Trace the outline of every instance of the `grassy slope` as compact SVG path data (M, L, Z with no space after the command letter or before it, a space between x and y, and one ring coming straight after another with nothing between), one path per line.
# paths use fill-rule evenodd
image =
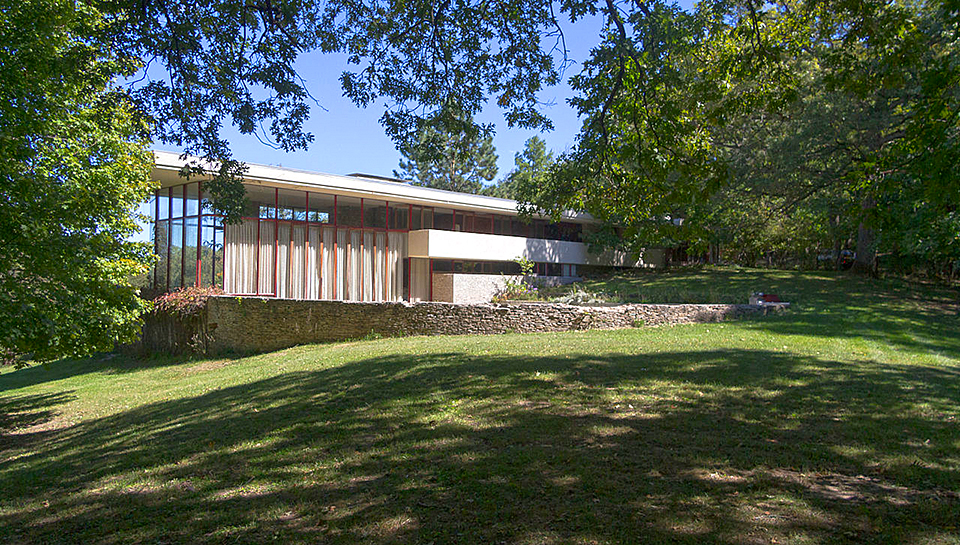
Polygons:
M475 337L404 338L296 348L248 358L200 361L108 359L51 364L0 375L0 542L316 542L637 543L863 542L960 543L960 323L945 291L892 281L876 283L834 275L752 271L708 271L609 280L621 293L712 290L744 297L751 291L776 291L801 305L792 313L763 320L621 331Z

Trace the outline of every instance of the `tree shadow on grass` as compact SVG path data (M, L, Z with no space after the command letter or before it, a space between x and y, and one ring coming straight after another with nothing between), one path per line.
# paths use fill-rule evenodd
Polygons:
M698 272L689 270L670 273L645 273L614 280L605 285L637 300L645 296L668 297L664 302L682 302L671 297L712 293L722 295L722 302L746 304L749 294L754 292L777 293L783 300L791 302L792 307L788 313L748 320L749 328L781 335L814 336L825 338L860 338L885 342L911 353L944 355L953 358L960 358L960 311L956 290L933 284L923 284L896 278L875 279L829 271L815 272L803 271L705 269Z
M157 368L179 365L191 360L192 356L157 354L138 356L132 356L116 353L106 353L83 359L64 359L52 362L35 364L0 377L0 393L44 383L56 381L93 373L122 374ZM217 357L226 360L236 360L243 356L238 354L226 354Z
M11 446L6 439L8 435L17 430L42 425L56 417L53 407L73 400L75 396L70 392L57 392L59 393L10 396L0 398L0 452Z
M711 350L637 356L574 354L564 357L487 357L458 353L376 357L342 366L291 373L186 399L156 403L68 428L48 437L37 450L0 452L0 540L7 542L191 542L468 543L640 542L733 543L784 541L845 542L958 539L960 477L959 396L957 370L873 364L852 365L764 350Z

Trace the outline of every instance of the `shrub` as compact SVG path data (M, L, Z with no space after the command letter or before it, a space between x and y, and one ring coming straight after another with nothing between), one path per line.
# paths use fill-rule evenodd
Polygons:
M148 348L176 353L208 354L211 338L206 321L206 316L202 312L209 297L224 294L219 288L203 287L188 287L156 297L153 302L152 327L144 329L144 348ZM152 332L148 340L147 336L148 330Z
M553 302L575 305L598 305L610 302L610 298L603 294L589 292L580 286L574 285L568 293L549 299Z
M225 293L218 287L186 287L157 297L154 301L154 312L175 315L182 317L189 317L198 315L205 305L207 299L212 296L222 295Z
M504 279L504 287L494 296L493 301L498 302L513 300L522 300L533 301L541 299L538 286L532 285L529 279L533 276L534 263L525 257L518 257L513 260L518 264L521 272L521 279L507 278Z

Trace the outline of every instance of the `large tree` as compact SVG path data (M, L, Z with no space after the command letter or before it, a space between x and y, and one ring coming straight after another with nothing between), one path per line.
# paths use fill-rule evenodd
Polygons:
M143 120L149 120L153 137L216 162L213 180L205 187L229 222L241 213L243 164L233 159L221 129L227 123L286 150L303 149L313 137L302 129L313 99L294 67L299 54L310 51L347 53L351 68L339 76L346 95L360 106L384 105L383 126L399 145L410 145L427 125L439 131L459 130L492 99L505 110L509 125L546 130L551 124L538 108L538 91L557 81L566 58L560 21L598 13L607 23L584 68L571 82L581 94L573 101L585 122L576 147L546 181L523 195L551 213L569 207L586 210L612 225L624 227L628 240L641 247L659 236L708 243L725 223L712 204L732 201L741 182L775 208L818 199L838 207L861 224L863 249L876 246L875 229L902 227L901 246L923 238L905 232L924 226L924 220L895 221L897 189L911 187L911 218L947 217L960 199L958 125L960 75L956 3L820 0L757 3L752 0L700 3L692 14L664 2L510 0L496 5L482 0L269 0L5 1L0 9L2 99L3 255L0 270L7 289L2 309L7 349L40 353L47 338L51 355L103 345L132 331L130 318L140 310L121 280L146 260L141 248L118 243L133 229L128 210L146 194ZM761 144L765 133L800 134L814 125L797 124L794 108L819 86L830 93L823 104L843 119L863 119L875 124L830 125L837 142L778 162L775 148ZM814 177L766 176L757 165L793 163L818 172ZM59 280L53 264L58 261L76 277ZM95 316L89 329L77 329L85 316ZM140 70L119 89L113 83ZM791 179L812 186L798 191Z
M545 141L537 136L533 136L525 142L524 150L515 154L515 167L505 178L495 185L484 189L483 194L496 197L518 200L525 198L519 191L523 188L532 187L544 181L549 174L555 163L552 151L547 150Z
M339 76L345 95L361 107L384 105L382 124L398 145L413 146L427 124L448 134L461 131L462 121L444 113L445 105L454 105L470 119L492 98L506 111L507 124L544 130L552 125L538 108L537 92L559 80L556 60L564 55L563 38L554 4L541 0L515 0L495 5L482 0L456 2L429 0L264 0L150 0L127 2L101 1L112 10L111 23L103 33L122 52L145 62L144 76L131 84L131 94L155 121L155 137L217 163L213 180L205 185L217 209L231 221L239 217L244 193L239 183L245 167L234 159L221 131L225 123L285 150L305 149L313 137L302 129L314 99L293 66L299 55L309 51L346 53L351 67ZM579 17L591 6L565 6Z
M533 202L553 214L570 207L584 209L606 221L622 225L637 248L663 237L687 239L705 248L718 236L718 212L726 206L753 206L788 215L815 205L821 218L841 213L859 222L858 259L862 268L870 271L877 246L876 230L886 209L877 208L908 178L928 205L947 213L960 196L957 176L960 71L955 13L940 3L786 1L760 4L748 0L722 3L700 3L692 13L663 2L635 3L629 8L608 1L602 9L610 24L607 36L572 84L581 93L573 102L585 121L575 150L564 158L558 174L531 191Z
M466 193L480 193L484 183L494 179L498 171L497 156L490 131L477 128L472 119L457 112L451 114L459 121L452 123L425 124L413 140L408 141L399 148L404 156L400 163L401 171L394 171L395 176L410 180L416 185Z
M99 11L70 0L19 0L0 9L0 145L0 271L0 347L6 360L12 357L43 360L113 348L115 343L132 340L137 332L137 318L146 306L129 283L130 276L143 273L151 259L147 246L127 241L137 230L135 208L149 197L152 156L147 149L147 126L130 105L125 94L114 87L113 78L131 74L136 66L94 38L107 22Z

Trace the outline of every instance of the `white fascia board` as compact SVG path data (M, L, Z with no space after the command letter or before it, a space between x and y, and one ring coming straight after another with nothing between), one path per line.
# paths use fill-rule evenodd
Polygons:
M273 187L292 188L383 200L408 204L517 216L517 202L513 200L434 189L394 182L380 181L366 178L336 175L247 163L248 170L244 177L246 183L259 183ZM155 159L154 178L160 180L162 187L183 183L176 173L189 162L201 160L189 155L185 161L177 152L154 151ZM589 214L578 212L567 212L562 215L564 220L591 224L595 220ZM208 163L204 166L210 170L216 166Z
M637 260L624 252L610 250L597 254L590 254L586 244L577 242L539 239L522 237L439 230L417 230L408 233L408 256L416 258L446 259L470 261L512 261L521 256L535 262L632 267L647 267L643 259Z

